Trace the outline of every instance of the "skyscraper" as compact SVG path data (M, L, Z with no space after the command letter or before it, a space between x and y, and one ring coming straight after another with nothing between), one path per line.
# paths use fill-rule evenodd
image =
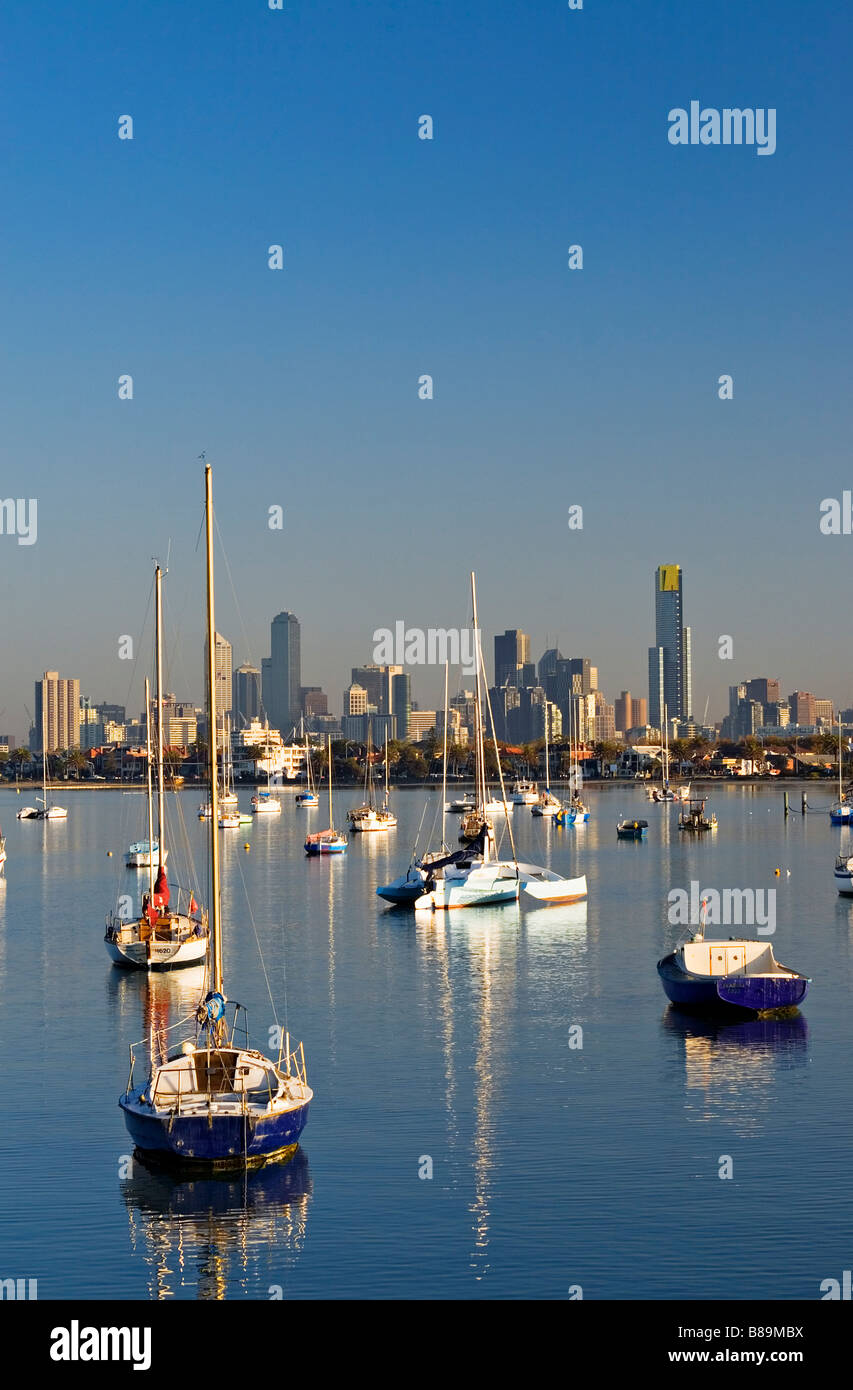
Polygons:
M31 748L35 751L53 752L57 750L75 747L79 745L80 708L79 679L60 678L57 671L46 671L42 680L35 682L35 698L34 721Z
M234 728L238 730L254 720L261 719L261 674L259 669L249 664L243 664L234 671L232 686L232 711Z
M232 706L232 645L218 631L215 635L215 649L216 709L219 716L230 713ZM204 688L207 693L208 653L208 645L205 637L204 650Z
M298 725L300 717L301 661L301 635L299 622L294 613L285 610L277 615L271 625L271 649L268 682L269 690L263 694L264 703L271 726L286 736L294 725Z
M668 719L692 719L692 631L683 625L683 605L682 572L680 565L660 565L655 574L655 646L649 649L649 719L654 727L661 728L665 705Z
M392 708L391 712L396 718L397 739L406 740L409 735L409 726L411 710L411 683L410 676L406 673L400 673L392 676L391 680L392 690Z
M506 630L504 634L494 637L495 685L499 687L504 684L518 685L523 668L530 660L530 636L518 630Z

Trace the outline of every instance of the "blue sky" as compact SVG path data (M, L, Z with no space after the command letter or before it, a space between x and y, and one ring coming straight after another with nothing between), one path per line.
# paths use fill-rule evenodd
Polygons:
M269 619L286 607L303 621L303 682L326 687L335 711L351 665L369 659L375 627L462 625L468 617L467 571L477 569L484 633L518 626L531 633L536 657L554 636L565 654L590 656L607 694L646 693L646 650L653 637L652 574L661 561L684 565L686 615L694 630L694 705L721 717L728 683L757 673L853 705L846 641L852 537L820 535L819 502L853 484L849 453L850 200L847 73L852 18L842 4L719 0L714 6L586 0L581 12L559 3L293 4L275 13L263 3L88 2L58 11L16 3L4 9L0 98L3 162L0 497L38 497L38 543L28 547L0 535L0 588L4 617L0 728L24 736L35 675L56 666L94 698L141 703L141 675L117 660L119 634L139 632L150 586L150 556L170 552L169 600L181 653L169 681L181 695L201 698L201 450L214 462L217 510L240 609L219 566L219 622L241 660L266 655ZM777 150L669 145L667 113L690 103L777 109ZM425 706L438 698L440 674L413 671L414 696ZM718 661L718 635L734 636L735 661ZM117 400L117 377L133 374L134 400ZM268 270L267 247L284 245L284 271ZM567 529L568 506L584 506L584 531ZM569 244L583 245L584 270L567 270ZM268 507L285 507L284 531L268 530ZM435 399L418 400L420 374L434 376ZM434 140L417 139L418 116L433 116ZM120 115L133 115L134 141L117 139ZM720 374L733 375L734 399L717 399Z

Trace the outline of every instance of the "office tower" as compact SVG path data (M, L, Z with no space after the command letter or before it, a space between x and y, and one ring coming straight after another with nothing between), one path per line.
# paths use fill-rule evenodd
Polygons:
M633 697L633 716L634 722L632 727L641 728L648 725L648 703L646 697Z
M765 706L780 701L780 683L778 679L760 678L753 678L745 683L745 698L759 701Z
M232 646L218 631L215 635L215 651L214 655L216 688L215 692L217 715L222 716L231 712L232 704ZM208 682L208 643L205 637L204 648L204 689L207 694Z
M597 668L592 668L589 659L583 658L569 658L569 672L571 680L571 690L573 694L588 695L597 687L593 683L592 674L594 670L597 684Z
M324 716L328 714L328 697L321 687L302 687L300 694L302 714L309 719L316 716Z
M96 707L101 718L102 722L110 721L121 724L125 723L126 717L126 707L108 703L101 703Z
M386 713L388 709L388 696L386 668L380 665L373 664L351 669L351 684L362 687L367 693L367 702L379 712Z
M495 686L499 687L505 684L517 685L521 684L520 677L524 667L530 660L529 652L530 642L529 635L517 630L506 630L504 634L494 637Z
M630 691L622 691L620 695L615 701L614 710L615 728L624 734L630 729L637 726L637 722L634 717L634 703Z
M300 719L301 659L301 635L299 622L296 615L286 610L277 615L271 625L271 644L269 674L268 678L269 694L263 693L263 700L270 725L286 736Z
M265 724L270 720L269 711L272 698L272 665L270 657L266 657L261 660L261 700L262 710L261 719Z
M561 652L556 648L550 648L545 651L538 664L538 682L548 693L549 700L554 698L551 692L550 683L556 675L558 662L563 660Z
M348 717L359 716L367 713L369 703L367 690L361 684L353 683L344 691L343 700L343 716Z
M816 723L815 698L810 692L795 691L789 698L791 722L795 725L806 727L814 727Z
M391 679L392 714L396 717L397 738L404 742L409 736L409 723L411 711L411 684L409 675L405 673L397 673Z
M239 730L255 720L260 720L262 703L261 690L261 674L260 669L249 664L243 664L234 671L232 687L232 724L235 730Z
M770 727L782 729L788 727L791 721L791 714L789 702L780 700L769 704L765 708L765 724Z
M744 681L729 687L729 715L731 719L737 720L737 713L740 702L747 698L747 685Z
M661 728L664 705L670 719L686 719L692 717L692 632L683 624L683 597L682 570L679 565L660 565L655 574L655 646L649 649L649 714L652 725Z
M35 701L32 750L50 753L79 746L80 703L79 680L60 678L57 671L46 671L42 680L35 682Z
M816 722L822 721L832 723L835 717L833 704L831 700L815 699L815 718Z
M79 715L79 745L82 751L86 751L92 748L100 746L104 741L103 732L104 728L103 721L97 708L92 705L89 697L81 697Z

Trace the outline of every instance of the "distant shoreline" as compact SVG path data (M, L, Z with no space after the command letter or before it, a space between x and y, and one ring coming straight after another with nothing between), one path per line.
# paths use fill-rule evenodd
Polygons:
M819 778L750 776L732 777L693 775L687 781L703 787L757 785L806 788L813 787L833 788L836 779L828 776ZM50 791L55 795L73 791L117 791L145 795L145 785L116 782L69 781L51 782ZM660 787L660 780L636 780L629 778L583 778L583 787L620 790L633 787L644 788ZM442 784L439 778L428 781L390 782L390 790L440 790ZM42 782L7 782L0 790L38 793L42 790ZM273 784L270 789L277 794L298 793L306 784L298 779L281 785ZM190 783L177 788L167 788L167 791L189 792L204 796L208 794L207 783ZM459 789L474 788L472 780L447 782L448 798ZM266 789L266 780L255 783L238 783L234 789L238 793L242 790L252 793L260 787ZM334 788L361 787L362 779L354 781L335 781ZM550 786L569 788L569 779L551 778ZM490 788L499 790L499 784L492 779L488 784Z

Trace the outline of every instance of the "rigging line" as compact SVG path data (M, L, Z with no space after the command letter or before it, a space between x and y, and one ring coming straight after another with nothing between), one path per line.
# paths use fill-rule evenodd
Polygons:
M241 860L238 856L237 865L240 875L251 925L258 950L259 957L270 1000L273 1016L277 1024L277 1017L276 1008L262 951L244 874Z

